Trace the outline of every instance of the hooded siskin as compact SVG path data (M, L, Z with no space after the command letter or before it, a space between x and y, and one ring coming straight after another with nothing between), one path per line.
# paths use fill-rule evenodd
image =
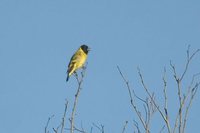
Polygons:
M86 45L81 45L80 47L74 54L71 58L71 59L68 65L67 76L66 82L67 81L68 81L70 76L78 69L81 68L84 64L87 58L87 56L89 51L89 47Z

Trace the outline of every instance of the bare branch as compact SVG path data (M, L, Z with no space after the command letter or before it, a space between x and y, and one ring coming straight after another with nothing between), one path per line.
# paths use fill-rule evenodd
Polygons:
M148 97L147 100L147 108L145 104L143 104L144 109L145 113L145 125L147 126L149 122L149 115L148 117L149 113L149 109L147 109L148 107ZM148 111L147 112L147 110L148 110Z
M176 70L174 63L173 65L171 60L170 62L170 65L173 71L175 80L177 81L175 82L179 82L179 80Z
M129 121L125 121L125 123L123 127L122 133L125 133L125 130L127 126L128 122Z
M138 133L141 133L140 129L137 122L134 120L132 121L134 121L134 125L136 128ZM134 132L135 132L135 131L134 130Z
M66 100L64 112L62 119L61 126L61 133L65 132L64 131L65 121L66 112L68 107L68 101Z
M76 127L74 127L74 131L75 130L81 133L86 133L83 129L79 129Z
M181 89L182 91L180 84L181 86L181 81L178 76L176 72L176 68L175 65L173 65L170 61L170 65L172 68L174 73L174 77L176 81L177 85L178 94L179 102L179 106L178 117L176 118L179 118L179 133L181 133L181 130L182 126L181 128L182 124L182 94ZM176 121L175 128L177 125L178 120L177 122L178 119L176 119Z
M73 129L75 129L73 130L81 133L86 133L82 127L81 129L76 127L75 125ZM71 132L71 128L66 128L66 130L70 130Z
M176 72L175 66L170 62L170 66L172 67L174 74L175 79L177 84L178 95L179 101L179 108L178 113L176 117L175 123L173 131L173 133L175 133L176 129L178 125L178 119L179 121L179 133L180 133L184 132L181 130L185 128L181 126L185 125L183 123L182 114L183 116L183 109L186 101L189 95L190 90L191 92L191 87L193 83L194 77L193 75L192 81L189 88L188 87L188 91L182 96L182 94L181 90L182 90L181 86L181 82L183 79L185 75L188 70L189 65L194 56L200 51L200 49L197 49L190 57L190 46L189 44L187 51L187 61L185 67L185 68L182 74L179 78ZM187 112L187 109L186 110Z
M137 115L143 126L145 130L147 130L146 127L146 125L143 118L142 117L140 111L139 112L136 106L133 102L133 99L131 91L129 84L129 83L125 78L118 65L117 67L119 72L124 81L125 82L128 89L130 100L132 106L134 110L134 113L135 111Z
M183 133L184 133L186 125L188 115L189 109L190 108L195 95L196 95L196 93L200 84L200 82L196 83L196 84L193 88L190 93L191 96L190 97L189 104L187 105L185 114L184 118L183 131L182 129Z
M193 58L200 50L200 49L197 49L190 57L190 46L189 44L187 51L187 60L184 71L180 79L181 81L183 79L188 69L189 64L190 62Z
M52 116L48 118L45 128L45 133L49 133L48 128L49 123L50 121L54 116L53 114Z
M91 133L93 132L93 127L91 127L90 132Z
M57 129L53 128L54 133L58 133L59 129L61 125L60 125L56 128Z
M102 125L99 126L94 123L93 122L93 126L97 128L101 133L104 133L104 125L100 124Z
M159 133L162 133L165 127L165 124L161 129Z
M58 127L57 129L53 128L54 133L58 133Z
M164 87L163 91L164 97L164 107L166 119L170 120L169 119L168 110L167 102L168 104L167 93L167 87L166 74L166 68L164 68L164 72L163 79Z
M77 92L76 92L73 106L71 116L70 122L71 124L70 129L70 133L74 133L74 126L75 128L74 123L74 118L75 114L78 101L78 98L80 94L81 87L85 73L86 69L86 66L82 68L84 69L82 70L80 80L78 77L77 73L75 73L75 76L77 80L78 84Z
M168 118L167 120L163 113L160 109L158 105L153 98L151 94L146 86L144 82L143 77L141 73L139 67L138 69L138 73L143 87L147 94L151 99L154 105L162 117L165 122L167 126L168 132L170 133L171 128L170 130L170 124L168 120Z

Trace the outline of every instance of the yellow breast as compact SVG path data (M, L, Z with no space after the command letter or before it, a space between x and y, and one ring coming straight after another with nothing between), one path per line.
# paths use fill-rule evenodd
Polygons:
M68 71L69 69L70 71L69 72L69 76L75 72L73 71L75 71L83 66L87 58L87 54L85 53L84 52L82 49L78 49L76 53L74 55L69 65Z

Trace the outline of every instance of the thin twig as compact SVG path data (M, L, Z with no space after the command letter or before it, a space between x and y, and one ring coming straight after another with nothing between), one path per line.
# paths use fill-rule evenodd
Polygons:
M125 123L123 127L122 133L125 133L125 130L127 126L128 122L129 121L125 121Z
M58 127L57 129L53 128L54 133L58 133Z
M78 99L80 92L80 88L81 90L80 85L79 83L77 91L75 95L75 98L73 107L70 121L71 121L71 127L70 132L73 133L74 131L74 116L76 111L77 101L78 103Z
M134 124L134 125L136 128L138 133L141 133L140 129L138 125L137 121L133 120ZM134 130L134 132L135 132L135 131Z
M193 58L200 50L200 49L197 49L190 57L190 46L189 44L187 51L187 63L186 63L184 71L180 79L181 81L183 79L188 69L189 64L190 62Z
M171 127L170 129L170 124L168 120L169 119L166 119L165 115L163 113L160 109L159 107L153 98L151 94L146 86L144 82L143 77L141 73L139 67L138 69L138 73L143 87L147 94L151 99L154 105L162 117L165 122L167 126L168 132L170 133Z
M138 110L134 103L133 104L133 99L131 91L129 84L129 83L124 76L119 67L120 66L117 66L118 70L126 85L128 89L130 100L132 106L134 110L134 113L135 111L137 115L143 126L145 130L149 130L145 128L147 128L147 127L145 123L143 118L142 118L141 114Z
M65 122L65 118L68 106L68 101L66 100L64 113L62 118L61 129L61 133L65 132L64 131Z
M90 132L91 133L93 132L93 127L91 127Z
M166 119L169 121L168 109L167 102L168 104L167 93L167 87L166 74L166 68L164 68L164 72L163 79L164 87L163 91L164 97L164 107Z
M45 133L49 133L48 128L49 123L50 121L54 116L53 114L52 116L48 118L45 128Z
M145 115L145 123L146 127L147 127L149 120L148 113L149 115L149 109L147 109L148 105L148 98L146 99L147 103L147 108L145 104L143 104ZM148 110L148 111L147 112L147 110Z
M75 73L75 76L77 80L78 84L77 92L76 92L73 106L71 116L70 122L71 124L70 129L70 133L74 133L74 126L75 128L74 123L74 118L75 114L78 101L78 98L80 94L81 87L85 73L86 69L86 66L82 68L84 69L82 70L80 80L78 77L77 73Z
M185 75L188 70L189 65L194 56L200 51L200 49L197 49L190 57L190 46L189 44L187 51L187 60L184 71L183 72L181 76L180 75L180 79L178 76L176 72L175 65L172 64L170 60L170 66L171 66L174 73L174 75L177 85L178 92L179 102L179 109L178 113L176 117L175 123L173 131L173 133L175 133L176 129L178 125L178 119L179 121L179 133L180 133L184 132L181 130L185 128L181 126L185 124L182 123L182 118L183 108L185 104L185 102L187 99L188 98L191 87L192 83L193 85L194 75L192 81L189 88L188 89L187 93L183 96L183 97L182 99L181 86L181 82L183 79Z
M82 133L86 133L83 129L79 129L75 127L74 126L74 130L79 132Z
M61 125L61 124L56 128L57 129L53 128L54 133L58 133L59 129Z
M194 74L193 76L190 84L184 98L182 102L183 108L185 104L185 101L187 101L189 96L190 96L189 104L186 108L186 110L184 118L183 128L183 132L184 132L186 124L188 113L190 105L191 106L190 102L192 102L191 99L192 101L194 96L191 96L192 92L195 92L193 90L197 91L195 90L197 89L199 85L199 81L198 83L197 81L194 87L192 87L194 84L195 78L199 76L200 74L200 73L196 73L198 74ZM196 93L197 92L193 93L196 94Z
M100 124L102 125L99 126L94 123L93 122L93 126L97 128L101 133L104 133L104 125Z
M165 127L165 124L161 129L159 133L162 133Z
M190 108L195 95L196 95L196 93L200 84L200 82L196 83L196 84L192 90L191 91L191 98L190 98L188 106L187 105L186 110L184 118L183 131L182 129L183 133L184 133L186 125L188 115L189 109Z
M174 77L176 81L177 85L178 94L179 104L178 117L176 118L179 118L179 123L178 128L179 126L178 130L179 128L179 133L181 133L182 123L182 111L183 113L182 108L183 108L182 103L182 94L181 81L176 72L176 69L175 64L174 66L170 60L170 65L172 68L174 73ZM175 126L177 126L178 119L176 119L176 123Z
M73 127L74 131L76 131L82 133L86 133L82 127L82 129L78 128L75 126L74 125L74 129ZM71 132L71 128L65 128L65 130L70 130Z

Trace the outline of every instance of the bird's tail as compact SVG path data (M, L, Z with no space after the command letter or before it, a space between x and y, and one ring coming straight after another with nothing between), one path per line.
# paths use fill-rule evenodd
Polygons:
M69 80L69 75L67 75L66 82Z

